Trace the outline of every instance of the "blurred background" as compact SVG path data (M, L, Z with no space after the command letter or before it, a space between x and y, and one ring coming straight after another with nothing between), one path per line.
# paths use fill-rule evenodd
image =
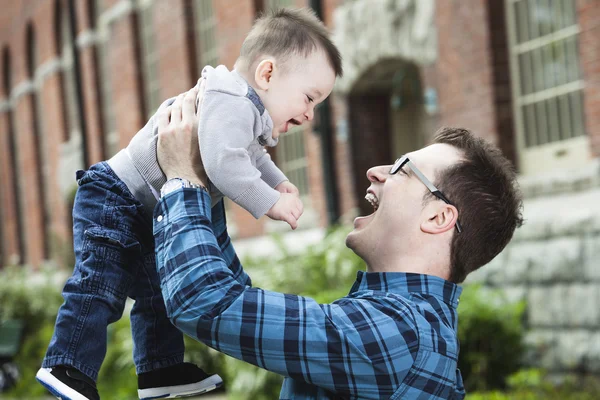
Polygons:
M255 218L232 203L227 204L229 230L255 284L263 288L305 294L326 302L346 295L362 262L343 246L353 218L372 209L363 197L368 184L365 173L370 166L391 162L401 155L426 145L440 125L461 126L497 144L517 168L525 198L525 224L502 254L467 280L460 308L461 368L471 399L600 398L600 153L600 0L0 0L0 378L0 398L33 398L46 396L33 379L50 339L64 281L73 269L71 207L76 188L75 171L109 158L126 145L163 100L193 87L204 64L233 66L246 33L259 13L272 7L312 7L331 30L343 56L345 73L327 102L320 106L312 126L298 127L285 134L270 155L300 190L306 208L298 231L291 233L285 223ZM225 388L217 398L277 399L281 378L216 353L199 344L188 342L187 358L225 377ZM132 364L129 322L127 316L110 327L109 351L98 383L103 399L136 398L136 379Z

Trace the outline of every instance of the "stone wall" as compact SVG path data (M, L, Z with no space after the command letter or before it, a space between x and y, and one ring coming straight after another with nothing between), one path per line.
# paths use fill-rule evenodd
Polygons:
M588 168L576 171L566 171L550 176L520 179L525 198L524 210L525 225L517 231L513 240L501 254L489 264L471 275L465 283L480 282L486 285L503 289L509 299L527 301L526 322L528 329L526 341L532 350L524 357L527 364L543 367L552 373L561 374L567 372L600 373L600 160L596 159Z

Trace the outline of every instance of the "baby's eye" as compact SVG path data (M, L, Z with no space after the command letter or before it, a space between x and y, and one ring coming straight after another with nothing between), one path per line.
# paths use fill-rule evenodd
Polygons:
M314 100L314 99L307 95L306 96L309 102L313 102Z

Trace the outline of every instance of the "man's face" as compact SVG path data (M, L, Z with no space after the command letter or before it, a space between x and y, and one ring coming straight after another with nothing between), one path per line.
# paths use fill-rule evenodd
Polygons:
M335 82L335 74L325 55L322 51L315 51L307 57L295 56L288 60L283 68L278 68L276 63L267 92L261 97L273 121L273 137L278 138L281 133L285 133L292 127L313 119L315 106L328 97L332 90Z
M368 264L377 258L388 259L395 254L402 254L406 251L423 245L423 241L426 236L421 229L421 224L429 218L431 210L425 210L423 199L428 190L422 182L405 166L403 170L393 175L388 174L392 165L383 165L368 169L367 176L371 184L367 191L376 211L370 215L356 218L354 222L354 229L347 237L346 242L347 246L364 259ZM431 181L435 181L437 173L460 161L460 152L455 148L446 144L434 144L420 150L407 154L416 167Z

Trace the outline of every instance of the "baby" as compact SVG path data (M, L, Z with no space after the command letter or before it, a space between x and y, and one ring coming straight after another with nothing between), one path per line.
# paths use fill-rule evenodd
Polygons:
M170 322L167 316L156 267L152 223L152 212L162 189L192 184L179 179L166 180L156 158L157 128L155 114L133 138L128 146L109 160L91 166L89 170L77 172L78 189L73 207L75 267L63 290L64 303L59 310L54 333L36 378L57 397L84 400L99 400L96 379L106 353L108 325L121 318L127 296L135 300L131 316L139 399L178 397L204 393L220 386L223 380L217 375L209 375L195 365L183 362L184 349L183 336ZM211 182L210 189L215 204L225 194L257 217L264 215L287 222L294 230L302 211L302 205L296 188L274 164L263 147L275 145L280 134L313 118L314 107L331 93L336 77L342 74L340 54L328 37L327 30L313 13L307 10L283 9L258 19L245 41L233 72L221 67L204 69L205 91L200 113L199 132L203 161ZM169 99L160 108L169 106L175 100Z
M199 138L203 163L211 183L210 191L214 206L223 194L258 218L265 214L272 219L285 221L295 230L302 209L297 189L274 164L263 146L276 146L279 136L291 127L313 119L315 107L329 95L336 79L342 72L339 52L328 37L326 29L314 14L306 9L285 9L258 19L242 46L241 53L231 73L225 66L204 68L202 75L206 80L206 88L200 113Z

